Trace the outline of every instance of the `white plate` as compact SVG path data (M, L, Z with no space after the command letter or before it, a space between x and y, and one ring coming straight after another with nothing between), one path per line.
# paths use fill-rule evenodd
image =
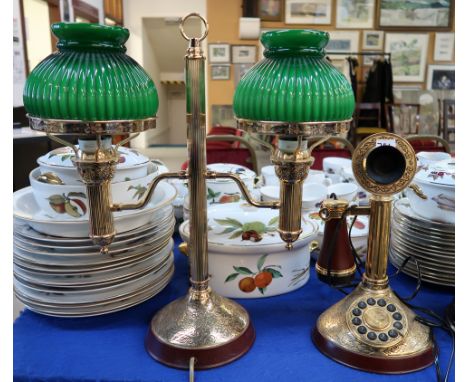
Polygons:
M104 301L120 297L124 298L126 296L148 286L151 283L156 283L161 276L167 272L173 264L173 255L171 255L165 265L161 268L159 267L130 281L125 282L102 288L87 290L77 291L73 293L63 290L58 291L52 288L48 291L41 290L22 283L18 279L14 279L14 286L21 294L25 296L40 302L66 305L83 304L94 302Z
M67 220L60 221L57 219L49 217L41 211L34 198L31 187L27 187L17 191L13 195L13 201L14 217L19 220L27 223L37 231L49 235L67 237L80 238L87 237L89 233L89 223L87 219L77 219L73 221ZM171 204L176 195L176 189L167 183L160 182L154 192L151 200L146 207L139 210L125 211L114 213L114 224L117 233L130 231L147 224L154 220L155 216L161 208Z

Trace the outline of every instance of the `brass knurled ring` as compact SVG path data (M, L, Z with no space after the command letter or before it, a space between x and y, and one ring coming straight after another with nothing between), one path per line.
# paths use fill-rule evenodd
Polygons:
M208 33L208 31L209 27L207 22L204 17L197 13L193 12L188 14L182 18L179 25L179 29L183 37L188 41L192 39L196 39L199 41L201 41L205 39ZM188 37L185 32L184 29L184 24L186 20L191 17L198 17L202 22L205 28L205 30L201 37L195 38L197 37Z

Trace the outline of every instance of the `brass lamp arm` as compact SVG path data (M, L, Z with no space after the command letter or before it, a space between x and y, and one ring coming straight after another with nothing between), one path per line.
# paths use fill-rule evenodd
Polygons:
M160 181L167 179L188 179L188 174L184 171L177 172L170 172L161 174L155 177L149 184L149 188L145 193L141 201L137 203L132 204L120 203L114 203L111 205L111 209L113 212L125 210L133 210L142 208L146 206L150 200L154 190Z
M280 209L280 202L272 202L258 201L254 198L252 196L240 177L237 175L229 173L225 173L210 171L206 171L206 178L209 179L225 178L234 180L238 186L241 192L248 203L255 207L260 208L265 208Z

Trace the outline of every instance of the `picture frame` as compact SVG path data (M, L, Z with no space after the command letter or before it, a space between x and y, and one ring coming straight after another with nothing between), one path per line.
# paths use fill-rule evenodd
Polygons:
M242 78L254 64L250 63L241 63L239 64L233 64L234 81L235 86L236 88L239 82Z
M221 65L215 64L217 65L210 65L210 76L211 80L229 80L230 78L230 71L231 67L229 64L225 64Z
M332 5L332 0L286 0L285 7L285 24L306 24L329 25L331 24Z
M375 51L380 50L378 51L383 50L384 42L384 37L385 33L384 31L366 30L363 33L362 49L365 50L371 50Z
M374 27L375 11L375 0L336 0L336 20L335 22L336 28L343 29L371 29Z
M455 40L455 33L435 33L434 53L433 57L434 61L453 61Z
M385 52L391 53L393 80L395 82L424 82L427 57L428 41L428 34L404 33L386 33L385 40Z
M231 45L232 53L231 51L232 61L233 64L246 63L255 63L257 60L257 45Z
M282 21L284 12L284 0L258 0L258 16L261 21Z
M449 30L452 26L454 6L454 0L379 0L378 5L378 25L380 29L397 30Z
M329 31L330 37L329 41L325 49L327 53L334 53L330 55L333 60L338 59L343 59L351 55L348 53L357 53L359 50L359 43L360 31ZM343 52L343 55L337 54Z
M427 79L426 88L429 90L455 90L455 65L428 65L427 74Z
M231 62L230 53L230 44L226 43L211 43L213 44L208 44L208 46L209 56L208 54L210 64L211 63L229 63Z

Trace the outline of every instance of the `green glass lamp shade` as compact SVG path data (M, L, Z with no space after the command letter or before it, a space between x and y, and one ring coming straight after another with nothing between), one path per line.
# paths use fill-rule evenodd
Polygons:
M30 116L40 118L79 121L97 121L138 120L155 117L158 107L158 97L154 82L138 63L125 54L126 49L124 45L130 35L127 28L84 23L58 23L51 26L52 31L59 40L57 45L58 51L50 55L37 65L28 77L25 86L23 95L24 105Z
M265 58L248 71L238 84L234 96L233 108L236 118L254 121L262 121L294 123L329 122L335 122L348 120L352 118L355 105L354 94L351 86L343 74L336 69L325 57L325 48L329 39L329 33L313 30L278 30L263 33L261 41L265 49L264 54Z

